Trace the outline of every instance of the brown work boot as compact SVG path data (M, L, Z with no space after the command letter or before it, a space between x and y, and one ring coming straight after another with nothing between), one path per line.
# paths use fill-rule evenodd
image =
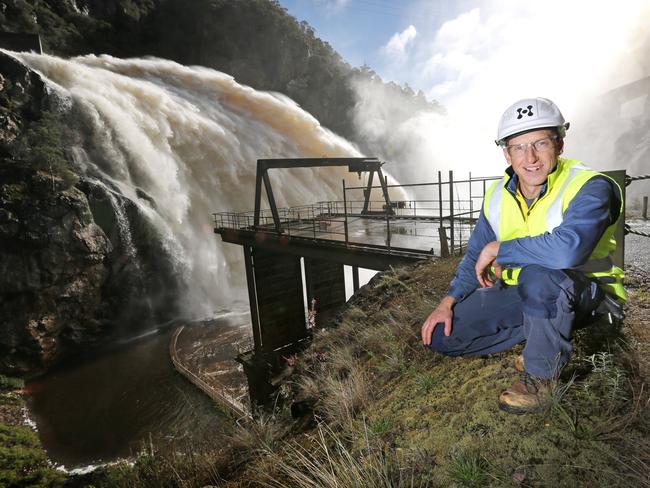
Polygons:
M544 410L552 403L552 390L550 380L538 379L523 372L519 379L502 392L499 398L499 408L504 411L515 414L536 413Z
M520 373L525 373L524 358L522 353L515 358L514 365L515 369Z

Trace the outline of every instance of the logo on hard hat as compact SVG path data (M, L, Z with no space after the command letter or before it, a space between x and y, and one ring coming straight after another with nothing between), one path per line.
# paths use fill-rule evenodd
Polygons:
M517 118L518 120L524 117L522 116L524 115L532 116L534 115L532 110L533 106L532 105L528 105L526 109L520 108L517 109L518 114L519 114Z
M523 133L534 129L549 128L556 127L559 135L562 139L569 125L564 119L559 109L551 100L537 97L519 100L509 106L500 119L497 131L497 138L495 141L497 145L505 146L506 139L514 135Z

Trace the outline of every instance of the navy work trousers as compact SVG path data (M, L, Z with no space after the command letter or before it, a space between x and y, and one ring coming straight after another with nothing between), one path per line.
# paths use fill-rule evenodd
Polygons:
M566 364L572 351L571 335L576 321L587 322L595 319L595 311L604 297L596 282L579 272L568 270L555 270L536 265L523 267L518 279L518 285L510 287L498 281L492 288L479 288L455 305L453 311L452 333L448 338L443 335L444 324L437 324L432 335L431 349L452 356L470 355L478 356L505 351L517 344L525 342L523 353L526 372L538 378L552 378Z

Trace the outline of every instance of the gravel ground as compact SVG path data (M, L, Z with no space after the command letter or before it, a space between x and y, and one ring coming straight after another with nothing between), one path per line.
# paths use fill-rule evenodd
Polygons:
M650 237L646 237L628 233L625 237L625 261L626 265L633 265L650 273ZM650 233L650 220L645 220L638 219L634 220L628 220L627 222L633 230L646 233Z

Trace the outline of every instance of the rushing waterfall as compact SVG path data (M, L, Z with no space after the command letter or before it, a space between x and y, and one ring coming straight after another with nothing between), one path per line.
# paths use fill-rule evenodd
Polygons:
M278 93L261 92L239 84L230 76L211 69L185 66L162 59L119 59L108 56L89 56L67 59L46 55L12 53L43 76L63 111L67 112L74 125L74 147L68 148L81 174L89 181L100 181L109 191L111 203L119 221L122 246L132 247L130 229L123 228L127 214L122 203L113 198L115 193L132 202L156 231L162 247L173 261L174 275L185 284L186 296L181 298L185 315L197 318L211 316L218 309L230 309L244 283L236 266L241 249L222 245L212 232L211 212L228 210L243 211L252 209L257 159L277 157L335 157L360 155L353 145L319 125L318 121L288 98ZM304 204L335 198L340 194L341 172L332 169L312 170L304 169L272 174L278 205Z
M137 251L133 243L128 218L126 214L123 202L117 198L109 188L103 185L106 192L109 197L118 225L120 240L122 243L128 256L135 258L137 253ZM101 180L96 182L101 185Z

